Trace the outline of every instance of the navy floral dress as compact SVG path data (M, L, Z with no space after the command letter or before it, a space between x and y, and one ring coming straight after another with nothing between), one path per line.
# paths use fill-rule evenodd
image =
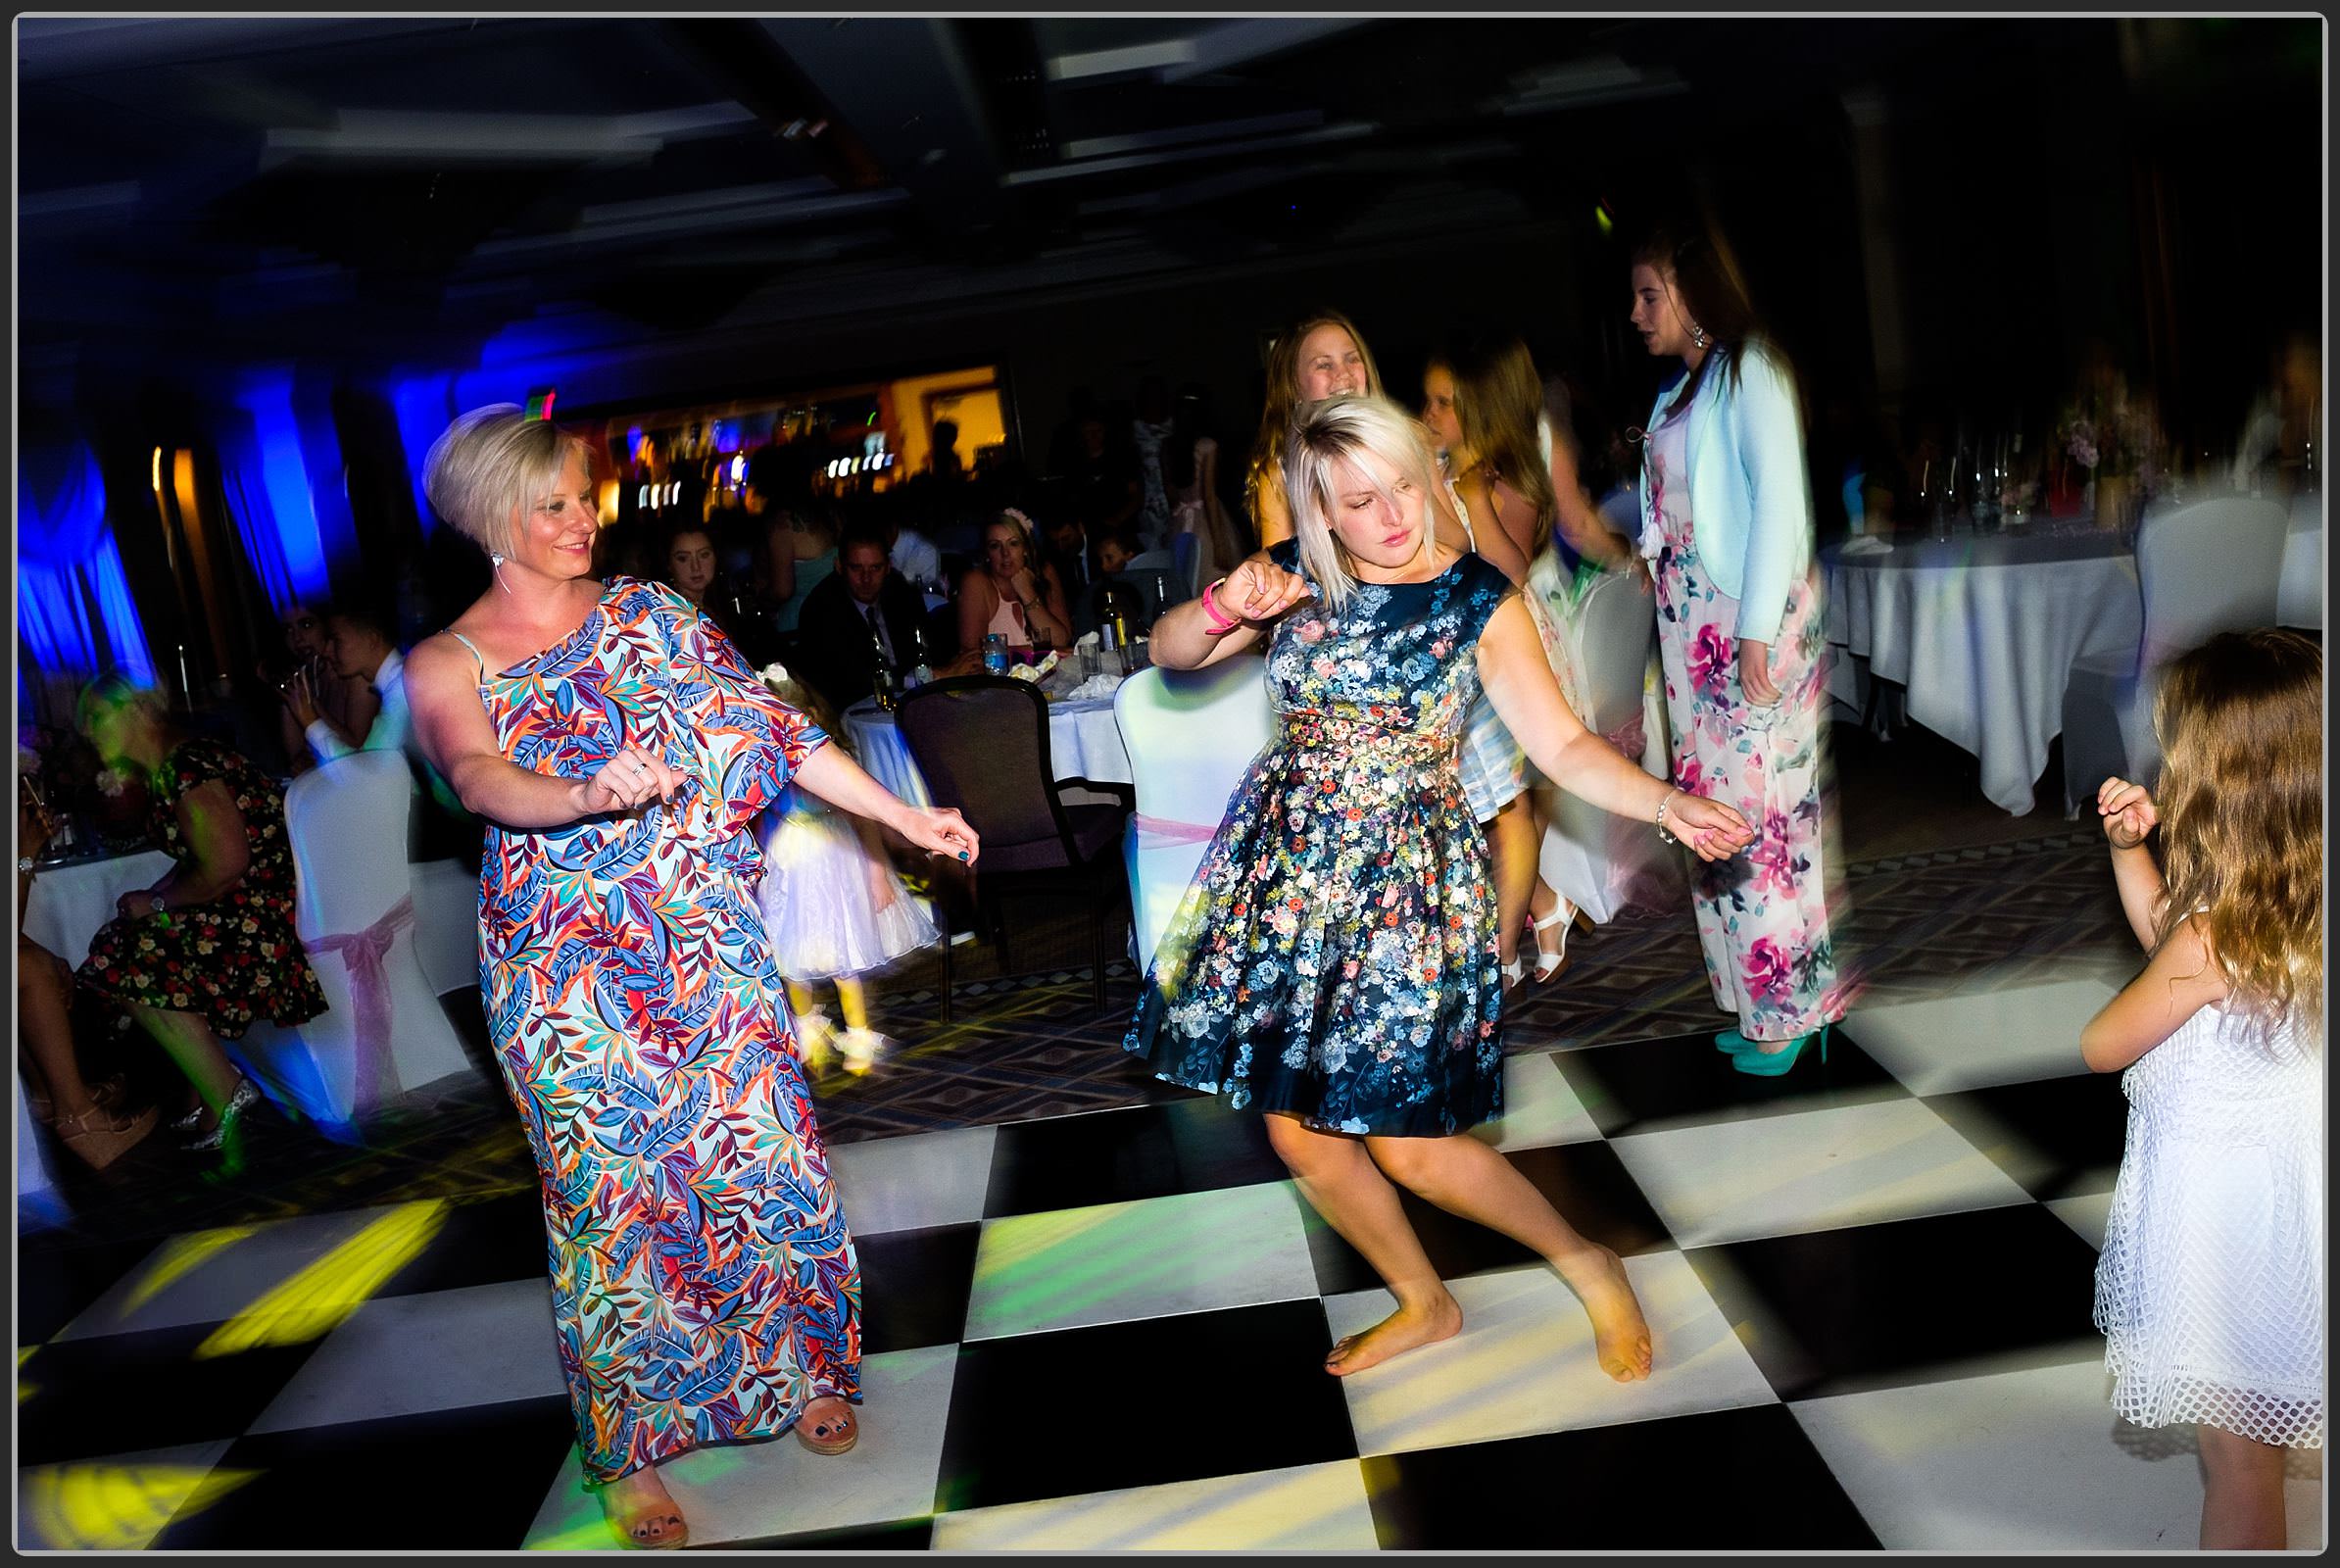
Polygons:
M1448 1136L1501 1114L1500 981L1489 856L1458 779L1457 745L1480 685L1474 654L1483 628L1513 587L1498 569L1468 554L1436 578L1419 584L1357 585L1338 614L1317 602L1296 608L1273 632L1266 673L1281 731L1249 767L1160 945L1124 1048L1145 1056L1157 1077L1265 1111L1291 1112L1317 1131L1396 1136ZM1289 540L1271 552L1278 565L1303 571Z

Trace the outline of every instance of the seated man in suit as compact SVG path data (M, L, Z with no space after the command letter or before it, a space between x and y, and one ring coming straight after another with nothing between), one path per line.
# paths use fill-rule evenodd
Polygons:
M933 647L926 633L927 617L922 596L892 568L884 529L855 524L840 538L837 570L808 594L800 616L798 661L808 683L840 711L872 692L874 664L881 653L898 675L923 662L942 663L943 652Z

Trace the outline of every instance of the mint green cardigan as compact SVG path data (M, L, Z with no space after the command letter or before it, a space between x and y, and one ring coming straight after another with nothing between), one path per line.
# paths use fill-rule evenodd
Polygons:
M1791 586L1810 570L1815 547L1814 514L1795 389L1784 363L1758 339L1744 345L1735 383L1723 365L1713 364L1685 414L1689 507L1696 549L1706 572L1719 592L1738 602L1736 637L1770 643L1776 640ZM1642 528L1656 526L1647 480L1641 484ZM1658 398L1648 425L1655 429L1675 389L1670 385Z

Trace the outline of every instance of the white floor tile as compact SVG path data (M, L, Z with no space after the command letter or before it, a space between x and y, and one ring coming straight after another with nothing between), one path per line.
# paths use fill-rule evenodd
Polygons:
M145 1549L177 1512L258 1477L259 1471L219 1472L214 1468L231 1446L225 1441L19 1469L17 1487L18 1524L17 1545L23 1550L129 1551Z
M1682 1248L2030 1201L2029 1196L1923 1103L1905 1099L1626 1136L1610 1145Z
M325 1340L250 1429L258 1434L565 1394L556 1343L549 1283L536 1279L376 1299L366 1304Z
M832 1170L850 1229L857 1237L981 1220L989 1184L997 1128L989 1125L831 1145Z
M2141 1430L2116 1418L2108 1399L2109 1382L2100 1354L2048 1367L1816 1399L1791 1406L1795 1416L1887 1549L1963 1551L2191 1550L2198 1542L2202 1487L2189 1428ZM2320 1462L2301 1459L2286 1486L2294 1548L2320 1546Z
M260 1306L277 1287L346 1248L329 1272L348 1280L391 1260L369 1245L367 1238L395 1236L394 1245L413 1256L432 1226L412 1224L414 1205L394 1205L190 1233L168 1240L55 1337L60 1341L226 1321ZM299 1304L282 1299L284 1310ZM317 1293L303 1292L313 1303Z
M936 1519L932 1548L952 1551L1376 1551L1378 1540L1360 1467L1354 1460L949 1513Z
M964 1339L969 1341L1313 1297L1318 1293L1303 1221L1304 1207L1291 1182L1274 1183L989 1220L980 1239Z
M693 1546L926 1517L933 1511L957 1353L951 1345L868 1356L862 1363L863 1403L855 1408L861 1437L853 1451L826 1457L807 1451L792 1433L776 1440L702 1449L660 1466L660 1474L685 1516ZM573 1446L523 1544L529 1549L610 1549L615 1545L597 1497L582 1489L578 1458Z
M1775 1402L1776 1396L1681 1252L1670 1250L1627 1258L1626 1267L1652 1332L1654 1366L1649 1380L1621 1385L1599 1369L1590 1325L1577 1298L1547 1266L1523 1268L1448 1282L1465 1313L1465 1329L1454 1339L1399 1356L1341 1381L1362 1455L1389 1453ZM1334 1339L1368 1328L1394 1308L1393 1298L1378 1288L1326 1299Z
M1505 1110L1501 1120L1476 1128L1472 1135L1505 1152L1587 1142L1601 1137L1598 1126L1549 1053L1513 1055L1505 1061Z
M2077 1041L2081 1027L2117 993L2119 985L2101 972L2045 984L2002 990L1986 974L1965 978L1956 993L1924 1001L1856 1009L1845 1021L1846 1033L1916 1094L1927 1095L2082 1073Z
M2100 1251L2103 1247L2112 1194L2109 1188L2101 1192L2049 1200L2043 1205Z

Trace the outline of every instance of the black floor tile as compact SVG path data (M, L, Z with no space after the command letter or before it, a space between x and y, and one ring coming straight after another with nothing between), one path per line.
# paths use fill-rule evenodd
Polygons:
M32 1351L19 1366L19 1465L42 1464L238 1437L272 1400L317 1348L318 1341L197 1358L196 1352L219 1325L197 1325L47 1344Z
M1879 1544L1786 1408L1774 1404L1365 1459L1362 1465L1382 1548L1411 1551L1644 1549L1664 1550L1875 1549Z
M168 1525L153 1544L161 1549L432 1550L507 1551L518 1548L577 1438L566 1397L556 1396L476 1407L248 1437L230 1446L218 1469L256 1472L249 1480Z
M1684 1254L1775 1391L1790 1399L1915 1382L1971 1358L2043 1354L2090 1339L2096 1251L2043 1206L2024 1204L1687 1250Z
M1888 1071L1857 1047L1840 1026L1831 1032L1825 1065L1815 1043L1786 1074L1767 1078L1739 1072L1714 1044L1714 1031L1555 1053L1554 1058L1604 1135L1612 1137L1659 1124L1811 1109L1816 1096L1828 1096L1831 1104L1906 1097L1908 1093Z
M1504 1156L1537 1188L1570 1224L1588 1238L1629 1256L1673 1245L1670 1235L1612 1149L1599 1142L1517 1151ZM1400 1203L1441 1279L1454 1279L1539 1261L1531 1249L1495 1231L1450 1213L1401 1189ZM1380 1286L1383 1282L1351 1247L1311 1215L1309 1242L1320 1292L1328 1297Z
M862 1343L865 1355L955 1343L964 1329L981 1224L969 1223L856 1237L853 1242L862 1276Z
M822 1531L713 1544L705 1549L721 1551L899 1552L924 1551L931 1548L934 1526L932 1516L830 1531Z
M961 1350L944 1448L937 1509L957 1510L1354 1458L1355 1441L1339 1382L1321 1368L1333 1342L1320 1300L1311 1299L1181 1315L1171 1324L1147 1321L1018 1336L965 1345ZM1062 1407L1049 1391L1088 1390L1078 1421L1044 1421L1042 1411Z
M548 1276L550 1265L542 1198L535 1190L450 1200L444 1224L420 1253L389 1279L378 1294L388 1296L450 1290Z
M992 1217L1082 1207L1284 1180L1290 1174L1271 1149L1261 1116L1230 1109L1214 1098L1198 1098L1000 1126L985 1215Z
M19 1346L34 1346L61 1331L162 1244L149 1235L117 1239L61 1231L22 1235L15 1254Z
M2043 1200L2109 1190L2124 1147L2127 1106L2116 1074L2081 1074L1926 1098L1926 1103L2030 1193Z

